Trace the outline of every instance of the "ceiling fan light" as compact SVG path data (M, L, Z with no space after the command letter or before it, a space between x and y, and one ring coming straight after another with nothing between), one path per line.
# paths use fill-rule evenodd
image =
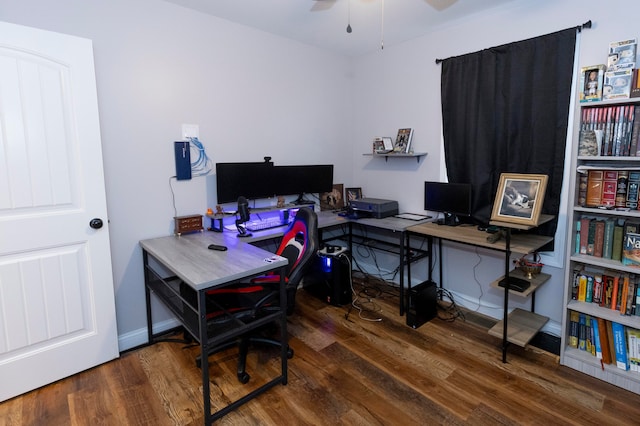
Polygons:
M351 24L348 24L346 30L347 33L352 33L352 29L350 25Z

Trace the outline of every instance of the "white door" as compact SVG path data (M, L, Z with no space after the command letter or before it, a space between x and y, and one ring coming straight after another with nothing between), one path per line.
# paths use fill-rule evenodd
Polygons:
M90 40L0 22L0 402L7 399L118 357L117 336L113 284L92 46ZM89 227L93 218L102 220L103 227Z

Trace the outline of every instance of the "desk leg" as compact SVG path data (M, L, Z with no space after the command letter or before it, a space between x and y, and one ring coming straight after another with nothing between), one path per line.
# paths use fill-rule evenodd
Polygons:
M508 305L510 285L509 280L509 263L511 254L510 247L511 232L508 227L505 231L506 252L505 265L505 275L504 273L505 281L504 295L503 318L503 331L502 354L502 362L505 363L507 362L507 349L509 344L507 335L508 327Z
M405 243L405 232L401 231L399 233L399 296L399 315L403 316L405 312L404 297L404 276L405 254L406 249L406 255L409 263L411 262L409 249L408 244L408 239Z
M148 264L149 260L147 251L143 249L142 251L143 255L144 278L145 284L145 292L146 314L147 328L148 340L148 344L153 344L153 331L152 320L151 305L150 290L148 286L151 280L150 273L148 269Z
M209 371L208 340L206 314L206 295L204 291L200 290L197 292L198 296L199 335L201 350L201 367L203 391L203 403L205 420L205 424L208 425L214 421L211 411L210 390Z
M280 327L281 331L281 363L282 377L281 384L286 385L288 381L288 370L287 366L288 358L287 354L288 348L287 313L286 315L287 307L287 296L285 278L285 268L282 268L280 274L280 297L281 323Z

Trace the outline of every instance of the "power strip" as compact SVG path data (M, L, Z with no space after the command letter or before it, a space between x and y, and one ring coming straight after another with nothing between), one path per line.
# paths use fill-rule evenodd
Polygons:
M347 247L337 246L331 246L329 245L324 247L318 251L318 254L322 256L337 256L347 251Z

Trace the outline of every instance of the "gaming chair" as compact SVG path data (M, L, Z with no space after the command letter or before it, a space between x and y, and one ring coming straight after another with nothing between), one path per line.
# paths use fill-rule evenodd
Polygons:
M258 319L279 309L279 292L280 276L273 272L254 278L248 282L208 291L206 295L208 329L213 332L222 329L232 321L224 311L232 313L233 317L247 323ZM288 259L285 280L287 296L287 316L294 311L296 290L308 267L317 254L319 247L319 237L316 213L310 207L303 207L298 210L293 221L285 231L276 253ZM260 329L242 336L238 339L224 343L209 350L209 355L239 344L240 348L237 371L238 380L242 383L247 383L251 377L246 373L246 357L250 343L264 343L277 346L281 345L279 340L264 337L260 334L265 330ZM289 347L288 352L289 359L293 356L293 352ZM199 358L196 364L200 365Z

